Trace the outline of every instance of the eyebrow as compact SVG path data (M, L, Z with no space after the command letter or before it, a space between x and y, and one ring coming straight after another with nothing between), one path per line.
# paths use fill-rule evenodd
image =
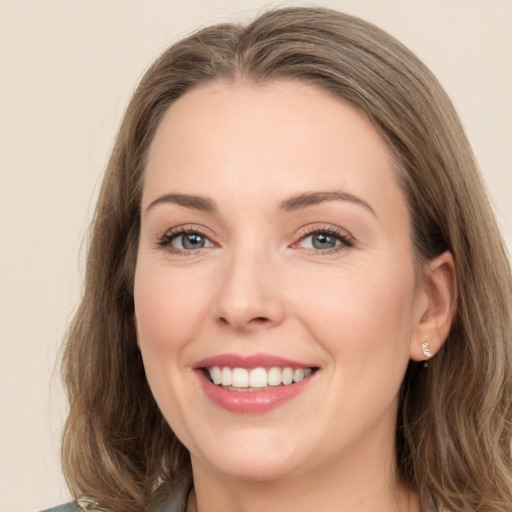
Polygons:
M215 212L217 209L216 203L212 200L206 197L186 194L170 193L159 197L150 203L146 210L146 212L158 205L166 203L173 203L184 207L207 212Z
M376 216L374 209L364 200L352 194L341 191L316 191L314 192L306 192L298 194L286 199L280 203L279 209L284 212L292 212L328 201L346 201L354 203L364 207ZM211 199L206 197L187 194L171 193L160 196L150 203L146 210L146 212L160 204L171 203L179 205L188 208L212 213L217 211L217 204Z
M295 195L281 202L280 206L280 210L287 212L291 212L328 201L348 201L364 207L376 216L375 210L364 200L352 194L341 191L327 191L325 192L320 191L316 192L306 192Z

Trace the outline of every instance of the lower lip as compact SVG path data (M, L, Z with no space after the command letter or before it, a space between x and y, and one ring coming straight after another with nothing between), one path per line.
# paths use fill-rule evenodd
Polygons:
M216 405L230 412L245 414L254 414L268 412L280 406L299 395L309 384L311 379L314 374L297 383L285 386L284 385L273 387L260 391L232 391L223 387L214 384L204 375L203 371L199 370L197 372L204 390L208 398Z

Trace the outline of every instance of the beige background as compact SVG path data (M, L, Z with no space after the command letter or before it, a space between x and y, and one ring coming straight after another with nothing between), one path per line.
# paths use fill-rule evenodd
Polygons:
M83 236L92 210L100 176L127 100L144 69L171 42L208 22L246 18L275 3L253 0L81 0L0 0L0 257L1 385L0 512L29 512L65 501L67 497L58 464L59 436L65 412L64 397L54 368L59 342L79 294L83 254L79 256ZM510 249L512 245L512 179L511 164L512 124L512 0L335 0L315 2L362 16L391 32L418 53L442 81L459 111L482 168Z

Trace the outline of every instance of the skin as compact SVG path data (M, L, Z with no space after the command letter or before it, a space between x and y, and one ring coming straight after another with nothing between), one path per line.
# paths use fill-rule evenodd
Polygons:
M308 85L294 82L276 82L262 86L217 82L185 94L171 106L158 129L150 149L143 190L140 239L134 289L136 332L150 387L167 421L191 454L195 489L189 500L189 511L260 511L271 505L280 511L375 511L420 510L416 496L400 484L395 471L394 439L399 390L409 359L424 360L420 344L428 340L434 355L448 333L454 296L453 260L447 253L425 264L421 281L414 265L407 205L395 176L389 149L367 119L351 106ZM218 407L207 398L192 367L200 359L226 353L244 354L265 353L300 361L319 369L300 395L271 411L260 414L235 414ZM346 198L327 197L321 203L282 210L284 200L309 192L342 192ZM216 205L214 212L161 198L169 193L203 196ZM204 248L183 250L181 228L197 231L204 237ZM312 233L327 229L334 233L334 249L314 248Z

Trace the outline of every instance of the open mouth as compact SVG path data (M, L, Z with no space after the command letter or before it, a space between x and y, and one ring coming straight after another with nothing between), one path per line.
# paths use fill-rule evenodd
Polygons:
M202 369L207 379L212 383L218 386L234 391L262 391L267 389L292 385L310 377L318 368L269 367L271 368L259 367L250 369L238 367L230 367L210 366Z

